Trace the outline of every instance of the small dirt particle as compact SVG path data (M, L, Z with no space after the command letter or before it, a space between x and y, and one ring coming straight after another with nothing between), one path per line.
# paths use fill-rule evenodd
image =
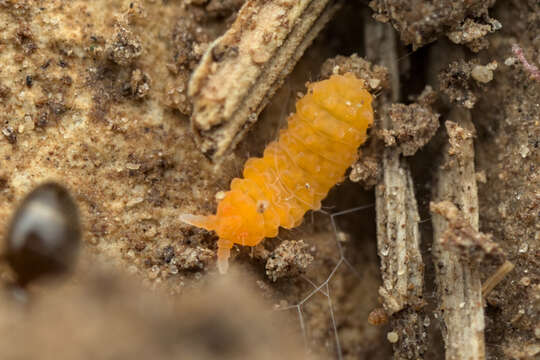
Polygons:
M14 129L10 126L7 126L2 129L3 136L4 135L10 144L15 144L17 141L17 136Z
M142 46L138 37L132 33L132 31L124 24L117 22L115 25L115 32L107 48L110 59L120 65L129 65L142 54Z
M387 340L391 343L395 343L399 340L399 336L396 332L392 331L392 332L387 333Z
M433 112L429 106L424 106L417 104L403 105L405 104L392 104L389 114L392 120L392 129L380 131L386 146L398 146L403 155L408 156L412 156L432 138L439 126L439 114Z
M488 24L483 24L469 18L467 18L464 23L458 26L455 31L447 32L447 36L454 44L466 44L472 52L477 52L488 47L489 43L485 37L488 34L501 28L501 24L497 20L488 18L489 22Z
M378 164L377 158L368 155L366 156L362 156L357 163L353 164L349 177L352 182L360 182L365 189L370 189L377 184L377 180L378 174L380 171Z
M159 275L159 267L157 265L153 265L150 270L148 274L149 279L153 280L156 279Z
M170 245L168 245L162 249L161 258L165 263L170 263L175 254L174 248Z
M19 45L23 48L25 55L31 55L37 48L34 41L32 33L28 25L22 25L18 30L16 34L16 40Z
M25 79L25 83L28 88L31 88L33 84L33 79L31 75L27 75Z
M137 69L132 72L130 81L131 93L136 97L140 99L145 98L150 90L151 80L148 74L144 73L139 69Z
M143 251L146 247L147 246L145 242L141 241L135 242L134 249L139 252Z
M483 83L487 83L493 80L493 71L487 66L478 65L474 66L471 72L471 76L477 81Z
M7 98L10 94L11 92L9 87L5 86L0 84L0 100Z
M366 81L369 87L371 92L376 92L384 88L388 88L389 82L388 70L384 67L379 65L374 65L355 54L354 54L349 57L339 56L326 60L321 69L321 76L325 78L329 77L333 74L339 74L352 73L357 77Z
M451 102L455 104L461 105L469 109L473 108L477 100L476 96L471 89L470 77L474 64L473 64L460 60L449 64L447 68L439 74L440 88L441 92L448 96Z
M504 60L504 64L507 66L511 66L516 64L517 60L516 58L511 56L512 57L509 57Z
M445 164L445 166L452 166L452 162L456 161L460 162L472 156L471 152L466 151L464 144L468 139L475 137L475 133L465 128L460 126L456 123L452 121L446 121L445 124L446 130L448 134L450 146L448 150L448 154L450 155L448 164Z
M62 79L61 78L63 84L67 86L71 86L73 82L72 78L70 76L66 75L67 76L63 76Z
M308 245L303 240L295 241L285 240L270 254L266 264L266 275L273 281L283 277L288 277L295 276L304 272L309 265L313 260L313 256L308 251Z
M520 284L524 286L529 286L531 283L531 278L526 276L520 279Z
M174 261L177 265L179 269L186 270L201 270L205 268L210 262L214 257L214 252L208 249L200 247L194 248L187 248L182 252L172 259L171 262Z
M383 307L378 307L371 311L369 315L368 316L368 323L375 326L383 325L387 323L389 319L387 314Z
M36 119L35 126L42 128L43 128L48 124L49 118L49 109L44 109L38 113L38 115Z

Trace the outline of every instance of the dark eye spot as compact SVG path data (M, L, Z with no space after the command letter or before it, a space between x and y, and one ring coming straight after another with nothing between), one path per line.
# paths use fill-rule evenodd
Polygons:
M63 187L54 183L47 183L36 188L24 199L11 222L7 237L6 259L16 274L19 285L23 287L32 281L43 276L66 273L71 269L74 263L80 243L81 232L77 206L67 190Z
M261 214L262 214L265 212L269 205L269 202L266 200L259 200L257 203L256 208L257 206L257 212Z

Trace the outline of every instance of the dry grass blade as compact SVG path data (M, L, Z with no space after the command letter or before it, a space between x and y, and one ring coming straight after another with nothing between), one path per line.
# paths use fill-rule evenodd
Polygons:
M504 279L506 275L514 269L514 264L507 260L499 267L495 273L491 275L488 279L486 279L482 286L482 293L485 298L503 279Z

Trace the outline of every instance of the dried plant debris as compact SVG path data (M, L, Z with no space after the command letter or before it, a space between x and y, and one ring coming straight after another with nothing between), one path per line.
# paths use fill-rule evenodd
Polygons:
M424 264L420 251L420 235L418 227L419 218L412 177L407 163L395 152L390 149L385 149L383 160L384 174L376 189L377 233L378 252L381 260L382 285L379 290L383 305L388 314L394 314L408 307L420 308L423 303Z
M334 0L269 1L257 0L248 0L239 12L235 21L225 34L210 45L192 76L189 86L189 95L193 102L192 126L196 132L202 152L216 159L235 146L254 122L258 115L316 35L337 9Z
M284 277L292 277L304 273L308 266L310 265L314 258L309 252L309 247L303 240L293 241L285 240L271 253L266 263L266 274L273 282Z
M396 147L385 147L380 138L372 135L370 146L363 150L377 157L379 172L376 179L378 183L375 188L376 208L377 244L382 282L378 289L379 299L383 307L383 314L376 310L370 313L371 323L389 318L391 331L387 333L387 341L393 345L393 359L422 359L425 348L426 332L422 314L424 281L424 266L420 250L419 215L410 168ZM376 110L380 115L371 134L376 134L382 129L392 129L392 119L388 114L392 101L399 100L400 82L395 32L391 27L384 24L366 22L364 28L364 39L366 43L366 56L371 59L375 59L386 66L390 75L377 99ZM426 95L422 104L428 106L433 101ZM361 157L359 163L353 166L352 177L358 164L363 169Z
M415 49L435 40L445 34L454 42L468 44L473 50L480 50L484 45L482 39L486 34L498 30L502 25L496 20L489 18L487 10L495 4L495 0L479 0L467 1L439 0L427 1L417 0L413 1L405 0L374 0L370 2L370 7L376 12L374 18L382 22L390 22L399 33L402 41L406 44L412 44Z
M434 259L439 302L439 310L444 321L443 334L447 359L459 359L463 358L485 360L485 347L484 332L485 324L482 300L481 275L478 263L468 258L463 258L456 248L446 246L449 237L454 238L451 232L456 230L445 217L435 212L432 220L434 241L432 251ZM442 158L435 174L436 179L432 196L435 202L451 202L462 210L463 219L477 233L479 225L478 198L474 162L473 127L470 111L455 106L448 116L454 122L446 121L446 126L449 139L443 149ZM442 206L442 209L435 206L433 210L437 209L451 218L457 218L456 211L452 206Z
M431 139L439 127L439 114L433 112L432 107L413 104L408 105L400 104L392 104L388 113L391 118L391 128L381 130L379 134L383 139L387 147L398 147L400 153L406 156L412 156Z
M370 62L360 57L356 54L347 57L343 56L339 56L326 60L322 66L321 71L321 76L324 78L331 76L333 74L344 74L350 72L354 74L358 79L363 79L371 92L374 93L389 88L389 78L388 69L382 66Z
M514 269L515 265L510 261L506 260L490 277L486 279L482 285L482 295L486 298L490 293L506 276L509 273ZM530 278L525 277L525 281L522 281L522 285L526 286L530 285Z
M498 245L493 240L491 235L480 232L472 227L472 225L465 218L462 213L452 202L447 201L443 201L438 203L431 203L430 208L431 212L441 215L448 221L448 227L440 239L442 245L452 250L458 251L464 259L480 264L488 257L499 261L504 258L504 254Z

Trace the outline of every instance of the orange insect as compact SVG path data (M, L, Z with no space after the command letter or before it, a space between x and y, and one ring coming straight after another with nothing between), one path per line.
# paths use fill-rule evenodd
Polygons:
M181 220L192 225L217 232L218 237L218 270L224 274L228 268L228 260L233 244L255 246L266 237L276 237L280 226L289 229L299 225L307 211L320 209L322 201L333 186L342 180L348 167L357 160L359 146L365 142L367 128L373 123L372 97L366 89L363 81L348 73L344 75L333 75L329 79L310 84L306 95L296 103L296 113L289 117L287 129L280 131L279 139L266 147L262 158L249 158L245 165L242 178L234 178L231 183L231 189L219 203L216 215L202 216L187 214L181 215Z

